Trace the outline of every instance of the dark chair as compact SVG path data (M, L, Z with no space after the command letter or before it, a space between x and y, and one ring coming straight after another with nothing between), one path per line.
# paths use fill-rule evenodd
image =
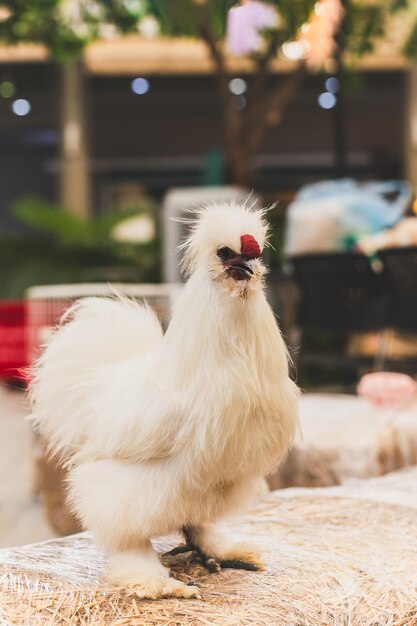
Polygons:
M384 279L388 302L387 325L392 328L398 331L417 333L417 247L403 247L401 248L392 248L379 251L378 255L381 260L384 267Z
M386 306L382 276L374 271L367 256L356 254L312 254L292 257L291 261L294 271L294 277L301 293L301 300L298 312L298 323L303 329L346 332L379 330L384 327L385 321Z
M301 362L331 367L351 368L357 376L361 367L363 371L375 366L376 360L380 361L380 345L375 356L371 358L353 358L345 352L346 340L352 333L379 331L385 327L386 313L386 300L382 275L374 270L368 257L360 254L348 253L329 253L325 254L310 254L295 256L289 259L293 277L299 291L299 300L296 308L295 323L299 330L298 338L294 332L293 336L302 346L302 335L320 333L328 337L327 344L333 345L335 349L329 352L320 349L315 352L304 348L301 353Z

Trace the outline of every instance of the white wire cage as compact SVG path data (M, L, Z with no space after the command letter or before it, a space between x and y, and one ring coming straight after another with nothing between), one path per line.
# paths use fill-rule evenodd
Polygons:
M36 286L31 288L26 292L27 306L27 359L30 364L36 359L42 346L46 344L54 329L67 309L76 301L83 298L92 296L103 297L111 297L120 294L141 302L145 302L154 309L163 326L167 325L171 308L179 294L182 287L180 284L167 284L84 283L80 284Z

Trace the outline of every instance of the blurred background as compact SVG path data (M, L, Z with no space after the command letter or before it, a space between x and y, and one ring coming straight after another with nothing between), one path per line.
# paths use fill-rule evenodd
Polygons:
M31 364L69 304L82 296L112 294L112 287L153 305L166 326L171 305L182 286L176 249L186 234L186 227L171 219L204 202L237 199L269 208L272 248L267 251L268 295L290 349L296 379L306 393L302 400L302 417L306 434L302 457L295 453L281 474L271 479L272 486L337 484L349 476L375 475L414 462L414 446L404 449L385 427L395 413L410 442L417 354L417 4L411 0L0 0L0 389L0 529L0 545L13 545L74 531L76 524L63 505L62 472L45 457L43 442L34 439L23 417L28 410L21 391L26 385L22 369ZM344 444L355 418L361 433L354 452ZM370 372L375 374L356 396L358 383ZM321 440L325 449L311 455L311 442Z

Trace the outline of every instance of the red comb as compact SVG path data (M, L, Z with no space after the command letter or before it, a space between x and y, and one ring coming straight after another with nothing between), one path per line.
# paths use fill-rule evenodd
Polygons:
M260 257L261 251L259 244L253 236L249 234L241 235L241 254L245 257L252 259Z

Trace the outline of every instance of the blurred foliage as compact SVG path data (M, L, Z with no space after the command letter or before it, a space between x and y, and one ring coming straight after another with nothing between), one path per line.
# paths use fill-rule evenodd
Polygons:
M13 44L25 41L45 44L55 59L60 62L68 61L79 56L86 45L90 42L101 37L105 27L111 26L117 32L126 33L136 30L139 19L143 16L145 9L145 4L139 0L81 0L77 1L69 0L0 0L0 8L6 17L0 22L0 40L9 44Z
M415 7L415 0L344 0L345 16L344 31L345 49L357 57L373 50L377 40L383 37L389 27L388 17L392 14L402 12L405 19L411 23L408 37L404 43L403 52L409 56L417 57L417 13L412 11ZM220 39L225 36L228 10L240 2L235 0L222 1L218 0L205 1L194 0L148 0L148 13L153 15L159 22L162 33L171 36L185 35L199 38L203 26L208 26L215 38ZM302 25L308 20L314 8L316 0L264 0L275 7L280 17L277 28L264 34L268 42L276 38L278 48L283 42L294 39ZM415 23L412 28L413 19Z
M224 0L211 0L210 3L200 2L193 2L193 0L154 0L148 0L148 13L152 15L157 19L162 34L169 36L178 36L199 37L199 29L203 23L209 23L213 33L216 38L223 38L226 33L227 11L237 2Z
M112 238L112 229L119 223L130 217L142 214L154 215L153 206L145 204L142 206L95 218L86 221L61 208L49 204L39 199L31 198L15 204L14 212L18 219L28 227L31 232L26 235L1 235L0 240L0 297L7 298L22 297L26 289L32 285L92 281L156 282L160 281L159 246L158 236L148 243L138 244L117 241Z
M0 23L0 41L15 43L23 41L37 42L45 44L55 59L61 62L78 57L88 43L103 36L107 26L120 33L137 32L142 17L151 15L157 19L162 35L200 37L203 29L208 29L217 40L225 37L228 10L238 4L240 0L0 0L0 7L7 15ZM344 0L345 12L344 31L346 50L359 56L372 50L377 40L385 34L389 25L388 16L393 13L403 14L410 24L409 34L404 44L404 53L417 58L417 14L415 10L415 0ZM299 28L309 19L316 0L263 0L277 8L280 18L277 28L264 35L268 41L275 40L278 48L284 42L295 38Z
M372 51L378 38L383 37L389 27L388 16L394 13L402 12L411 25L415 21L414 28L410 27L409 35L404 44L403 52L409 56L417 57L417 13L412 14L411 10L415 7L415 0L344 0L345 13L344 36L346 49L356 57ZM205 1L194 0L148 0L148 13L153 15L159 22L161 30L164 35L200 37L202 26L208 25L215 38L220 39L225 36L228 10L240 2L235 0L222 1L218 0ZM294 39L302 25L308 20L314 8L316 0L263 0L276 8L280 18L277 28L264 34L268 41L275 37L277 41L277 49L283 42Z
M115 225L128 218L143 212L151 212L151 204L139 208L135 207L87 220L81 218L73 213L35 198L30 198L16 202L13 212L22 222L34 228L54 236L61 245L82 247L86 248L90 247L94 248L112 246L116 243L111 239L111 232Z
M411 31L411 32L409 37L406 43L405 49L405 53L408 57L413 58L417 58L417 20Z

